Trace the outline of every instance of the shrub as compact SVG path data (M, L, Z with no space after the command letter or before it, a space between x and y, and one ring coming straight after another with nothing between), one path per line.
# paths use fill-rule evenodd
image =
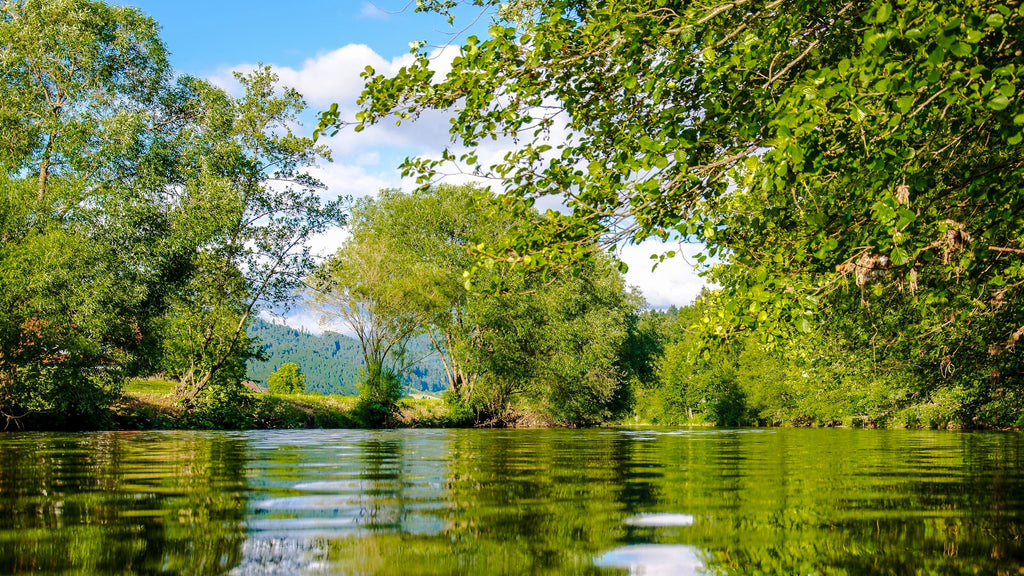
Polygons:
M403 394L403 386L400 375L392 370L378 364L367 367L363 381L359 386L360 390L360 400L355 412L365 426L372 427L386 427L394 423L398 408L398 401Z
M298 364L291 362L283 364L273 373L268 378L267 383L269 392L275 394L303 394L306 390L306 377L300 370Z

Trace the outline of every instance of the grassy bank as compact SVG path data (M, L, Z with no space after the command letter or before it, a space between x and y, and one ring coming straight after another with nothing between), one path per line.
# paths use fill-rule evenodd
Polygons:
M304 394L284 395L251 392L246 390L220 391L204 396L191 411L185 409L173 397L175 382L156 379L132 380L126 388L123 398L113 408L115 427L121 429L272 429L309 428L368 428L360 411L359 398L352 396ZM402 398L395 419L389 425L399 427L444 427L454 425L443 402L433 398Z
M237 390L207 395L191 412L185 409L173 397L175 382L155 379L130 381L122 398L113 408L113 428L127 430L168 429L289 429L316 428L371 428L360 409L359 398L354 396L304 394L284 395ZM792 427L892 428L919 429L1008 429L976 422L969 426L943 416L945 411L929 405L913 407L890 415L841 416L823 419L803 415L774 422L771 426ZM439 398L407 398L400 399L395 417L387 423L387 427L420 428L460 427L469 424L465 419L459 420ZM697 413L691 420L681 416L668 422L665 418L651 418L651 412L644 413L642 401L635 413L608 423L620 426L716 426ZM524 417L518 424L527 427L542 427L546 424L541 419Z

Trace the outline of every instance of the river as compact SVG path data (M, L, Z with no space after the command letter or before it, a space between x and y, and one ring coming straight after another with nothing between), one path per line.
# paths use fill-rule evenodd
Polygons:
M0 433L0 574L119 574L257 575L312 574L643 574L647 575L746 574L1024 574L1024 482L1021 434L837 429L601 429L583 430L316 430L229 432Z

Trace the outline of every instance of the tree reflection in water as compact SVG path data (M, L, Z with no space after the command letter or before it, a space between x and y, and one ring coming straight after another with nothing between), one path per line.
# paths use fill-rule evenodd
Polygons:
M244 538L245 439L228 434L162 433L44 434L22 433L4 435L0 458L0 574L182 574L219 575L238 562Z
M1024 567L1024 485L1021 435L859 430L493 430L303 431L224 433L7 434L0 445L0 573L25 574L404 574L717 574L1012 574Z

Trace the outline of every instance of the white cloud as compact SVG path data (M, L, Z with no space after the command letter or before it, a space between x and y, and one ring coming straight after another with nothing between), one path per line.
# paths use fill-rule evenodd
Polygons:
M356 162L361 165L376 165L380 163L381 160L379 152L372 151L370 152L366 152L361 154L356 158Z
M657 240L648 240L636 245L628 245L621 248L619 256L630 268L626 275L626 282L640 289L650 305L655 308L666 308L673 305L684 306L693 302L707 282L698 275L695 257L703 247L698 244L686 244L664 243ZM656 261L649 257L653 254L662 254L674 250L677 256L671 258L667 258L652 271L652 266Z
M336 327L322 325L320 321L320 313L310 307L302 306L296 306L287 313L287 315L283 315L267 310L262 310L259 314L262 319L268 322L289 327L298 330L303 330L311 334L320 335L328 330L352 336L351 332L344 330L340 330Z
M392 74L401 67L412 63L412 56L408 54L389 60L382 57L365 44L350 44L306 60L299 70L288 67L274 67L283 84L293 87L303 94L307 101L316 106L327 106L334 102L341 104L354 104L362 90L364 81L360 76L369 65L378 73Z
M213 85L218 87L230 94L236 97L242 96L243 92L242 88L238 81L235 77L235 73L247 74L256 69L256 64L245 63L234 66L219 69L206 77Z
M315 255L323 260L334 254L351 236L347 228L342 226L330 230L324 233L311 238L309 243Z
M382 170L369 171L364 164L332 163L319 165L309 170L310 174L324 183L328 188L328 196L332 198L342 196L360 197L375 194L383 188L392 188L400 186L401 182L398 172L391 167L381 166Z

